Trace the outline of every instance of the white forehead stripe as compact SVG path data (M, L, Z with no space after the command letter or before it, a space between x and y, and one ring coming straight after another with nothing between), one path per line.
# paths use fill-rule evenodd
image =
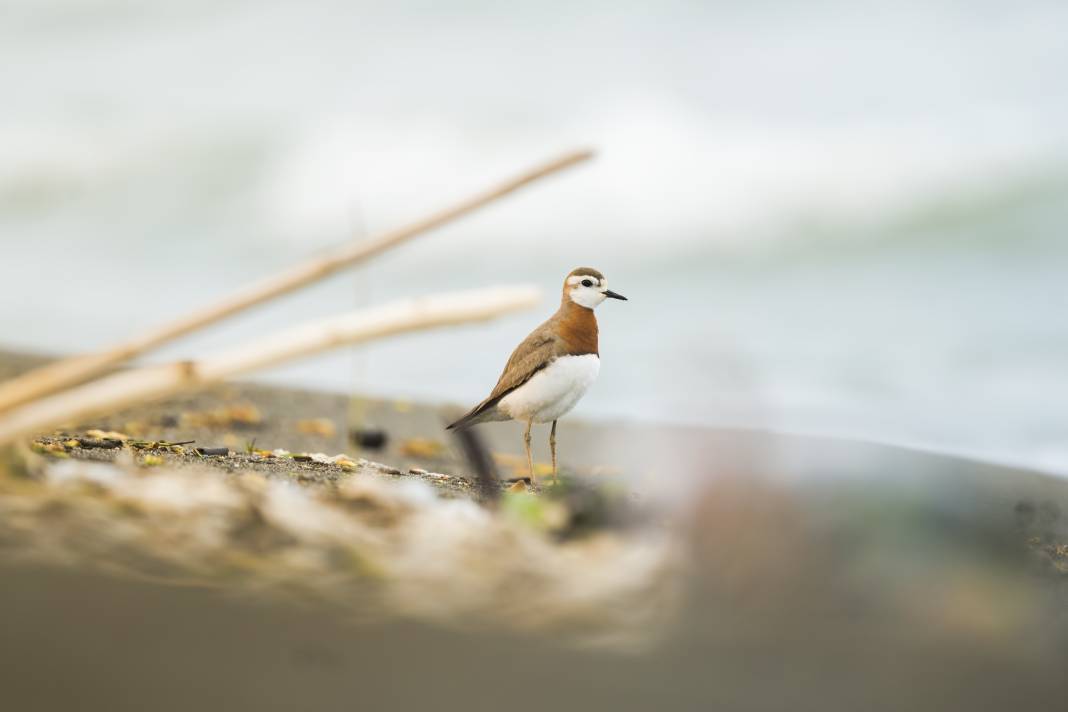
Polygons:
M600 280L592 275L578 274L580 275L573 275L566 280L569 285L574 285L578 284L585 279L589 279L593 281L596 286L602 286L606 284L607 280Z

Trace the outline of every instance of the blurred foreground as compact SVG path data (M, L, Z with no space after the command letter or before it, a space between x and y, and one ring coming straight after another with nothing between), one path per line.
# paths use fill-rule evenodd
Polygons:
M585 426L579 450L621 468L618 475L577 470L575 496L507 494L497 508L480 505L460 491L437 490L398 473L389 480L362 470L317 478L319 463L292 462L292 470L255 474L180 466L167 455L154 467L126 448L116 464L48 454L29 456L27 472L0 475L0 543L4 586L0 587L0 689L12 709L350 709L355 705L383 708L636 709L996 709L1055 701L1067 693L1068 633L1068 482L1028 472L871 445L738 432ZM315 418L307 396L292 391L286 411L272 410L242 434L278 427L278 418ZM165 427L223 438L234 423L178 420ZM395 418L417 431L429 409L393 410ZM450 476L464 477L464 465L442 458L437 466ZM285 428L258 437L284 438Z

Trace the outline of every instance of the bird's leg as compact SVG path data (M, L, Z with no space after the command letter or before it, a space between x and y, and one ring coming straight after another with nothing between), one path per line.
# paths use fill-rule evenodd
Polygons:
M533 423L533 418L528 420L524 436L525 447L530 476L530 482L533 487L536 483L531 445L531 430Z
M556 434L557 420L554 420L551 427L549 442L550 444L552 462L553 482L555 485L557 482L557 469L556 446Z

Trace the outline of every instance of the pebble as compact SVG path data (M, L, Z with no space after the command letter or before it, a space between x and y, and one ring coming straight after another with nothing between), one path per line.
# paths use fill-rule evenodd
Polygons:
M375 428L367 428L365 429L355 429L350 432L349 436L351 442L362 448L373 450L379 450L385 447L388 441L388 434L383 430Z

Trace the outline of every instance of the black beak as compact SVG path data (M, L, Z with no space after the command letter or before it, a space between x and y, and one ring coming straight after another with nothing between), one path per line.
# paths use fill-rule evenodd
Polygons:
M627 301L626 297L610 290L606 290L602 293L608 298L616 299L620 300Z

